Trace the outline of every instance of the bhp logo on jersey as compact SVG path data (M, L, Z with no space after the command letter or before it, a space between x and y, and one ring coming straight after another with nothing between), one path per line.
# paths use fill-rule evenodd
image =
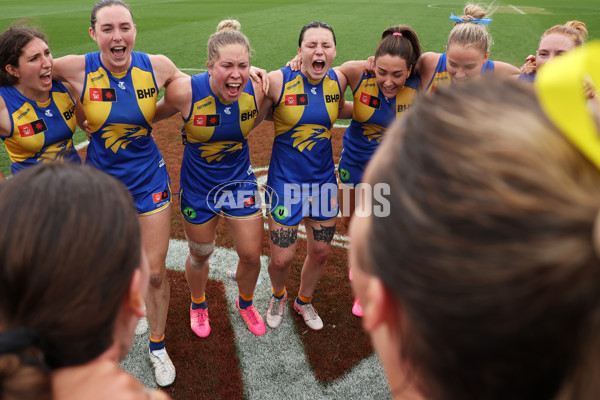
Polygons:
M240 119L242 121L244 121L252 119L256 117L258 112L257 111L255 108L254 110L247 112L241 114Z
M409 104L404 104L400 105L397 105L397 112L400 113L408 111L408 109L412 106Z
M39 133L47 130L47 127L43 119L39 119L28 124L19 125L18 127L21 137L27 137L32 136Z
M193 121L194 126L205 127L209 127L220 126L220 114L213 114L209 115L195 115L194 118L194 123Z
M247 213L236 212L236 210L248 210L252 212L257 212L262 209L263 200L257 182L252 180L248 181L238 180L236 181L228 181L214 187L208 194L206 201L210 209L217 214L222 213L227 217L239 217L243 215L247 215ZM262 213L256 216L262 218Z
M338 94L334 94L336 95L326 95L325 97L326 103L339 102L340 98L340 95Z
M381 101L378 97L373 96L366 93L361 93L360 100L361 103L366 105L372 108L379 109L380 109Z
M115 89L111 88L89 88L89 96L91 101L108 102L116 102L116 93Z
M156 94L156 89L154 88L150 88L148 89L139 89L136 91L138 99L142 99L152 97Z
M309 104L308 100L308 96L305 94L296 94L292 95L286 95L285 98L285 105L288 106L306 106Z
M64 112L63 111L63 116L67 121L74 117L75 113L75 106L72 107L72 108Z

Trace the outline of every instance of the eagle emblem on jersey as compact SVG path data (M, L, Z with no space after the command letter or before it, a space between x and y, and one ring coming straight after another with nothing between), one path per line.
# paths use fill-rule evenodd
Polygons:
M207 162L220 161L227 155L242 150L242 143L237 141L221 141L219 142L205 143L201 144L198 148L201 152L201 157L205 158Z
M317 142L323 140L330 140L331 136L331 131L320 125L308 124L303 124L295 128L291 137L295 139L292 146L296 148L301 152L308 148L309 152Z
M69 148L70 140L66 140L47 146L46 148L36 155L36 160L43 163L51 161L63 161L65 154Z
M119 149L125 149L129 143L136 139L143 137L147 135L147 129L139 125L121 124L109 124L104 130L101 136L105 141L105 148L110 149L115 153L117 153Z
M377 125L371 124L363 124L363 136L364 136L370 141L374 140L378 142L380 142L382 138L383 134L383 132L382 127Z

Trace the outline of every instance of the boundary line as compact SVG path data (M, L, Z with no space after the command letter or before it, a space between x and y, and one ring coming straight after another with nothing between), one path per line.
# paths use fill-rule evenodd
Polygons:
M513 5L509 4L509 8L510 7L516 11L520 14L525 15L526 13Z
M89 140L84 140L84 141L76 145L75 144L75 149L78 151L88 146L89 144Z

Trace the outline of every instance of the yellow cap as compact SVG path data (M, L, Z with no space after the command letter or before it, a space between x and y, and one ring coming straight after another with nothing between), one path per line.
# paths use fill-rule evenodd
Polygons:
M548 62L538 71L535 81L536 91L541 105L549 118L584 155L600 169L600 132L593 115L588 105L589 98L585 88L592 88L596 90L600 84L600 40L586 44Z

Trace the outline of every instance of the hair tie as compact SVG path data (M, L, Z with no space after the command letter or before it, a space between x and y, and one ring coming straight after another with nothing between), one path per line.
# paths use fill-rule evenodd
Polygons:
M33 345L37 346L41 346L41 339L37 332L23 327L19 327L11 330L0 333L0 355L10 353L18 354L23 350Z
M402 37L403 36L402 33L398 32L395 32L394 31L393 36L398 36Z
M468 22L477 24L488 25L491 23L492 19L488 18L476 19L472 19L468 21L463 20L462 18L458 17L452 13L449 19L450 19L458 23L468 23Z

